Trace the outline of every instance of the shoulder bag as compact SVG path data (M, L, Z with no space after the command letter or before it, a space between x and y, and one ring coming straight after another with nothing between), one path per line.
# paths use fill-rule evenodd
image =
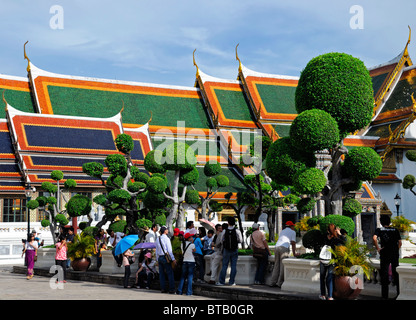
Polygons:
M329 264L329 262L332 256L331 252L328 250L332 248L331 247L327 245L324 245L321 250L319 256L320 259L323 264Z
M161 246L163 252L166 259L169 264L173 264L173 261L169 253L167 252L165 252L163 245L161 241L161 237L159 237L160 246Z

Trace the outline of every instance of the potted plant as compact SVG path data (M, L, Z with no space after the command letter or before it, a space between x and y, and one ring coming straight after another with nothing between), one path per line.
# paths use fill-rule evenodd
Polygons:
M402 239L407 239L409 235L409 231L413 230L412 229L411 223L412 224L416 223L406 218L405 217L400 215L401 216L397 216L391 219L391 226L399 230Z
M369 251L366 245L360 244L357 239L348 236L345 245L335 247L335 250L330 249L333 256L329 263L335 264L334 273L335 273L334 286L334 298L341 299L355 299L361 291L363 287L363 278L364 274L369 280L372 268L367 258Z
M68 257L72 260L71 265L74 271L86 271L91 263L90 258L95 252L95 241L93 237L87 234L81 233L80 235L76 235L73 242L68 244L68 252L67 250Z

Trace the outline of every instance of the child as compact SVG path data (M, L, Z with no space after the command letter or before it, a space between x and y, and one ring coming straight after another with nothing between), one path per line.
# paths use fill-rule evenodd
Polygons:
M195 259L193 254L196 250L193 241L194 241L193 237L190 233L186 233L184 237L185 241L184 241L182 246L183 258L182 273L180 281L177 290L177 294L181 295L186 277L187 280L187 290L186 295L192 295L192 288L193 276L195 265Z
M213 242L214 231L212 230L208 230L207 234L204 238L203 245L203 254L205 255L209 255L213 253L215 251L211 248L212 240Z

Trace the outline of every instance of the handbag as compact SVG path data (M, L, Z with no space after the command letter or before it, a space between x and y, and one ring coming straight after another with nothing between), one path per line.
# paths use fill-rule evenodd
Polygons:
M324 245L321 250L319 256L320 259L322 263L327 264L329 264L329 262L332 256L332 253L328 250L332 248L331 247L327 245Z
M173 265L173 261L169 253L164 250L160 237L159 238L160 245L161 247L167 262L172 265Z
M133 256L128 256L128 261L130 265L134 264L135 260L135 257Z

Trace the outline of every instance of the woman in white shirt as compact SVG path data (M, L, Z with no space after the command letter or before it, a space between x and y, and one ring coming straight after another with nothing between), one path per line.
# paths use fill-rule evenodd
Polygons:
M30 235L27 241L26 241L24 249L22 255L25 254L25 259L27 267L27 279L29 280L34 277L33 276L33 271L35 260L37 256L37 250L38 248L37 241L35 241L35 237L32 233Z
M185 241L183 243L181 249L182 249L183 257L182 273L180 281L177 290L177 294L181 295L184 284L186 278L187 280L187 290L186 295L192 295L192 289L193 275L195 267L195 259L193 254L196 250L193 241L193 235L187 232L184 236Z

